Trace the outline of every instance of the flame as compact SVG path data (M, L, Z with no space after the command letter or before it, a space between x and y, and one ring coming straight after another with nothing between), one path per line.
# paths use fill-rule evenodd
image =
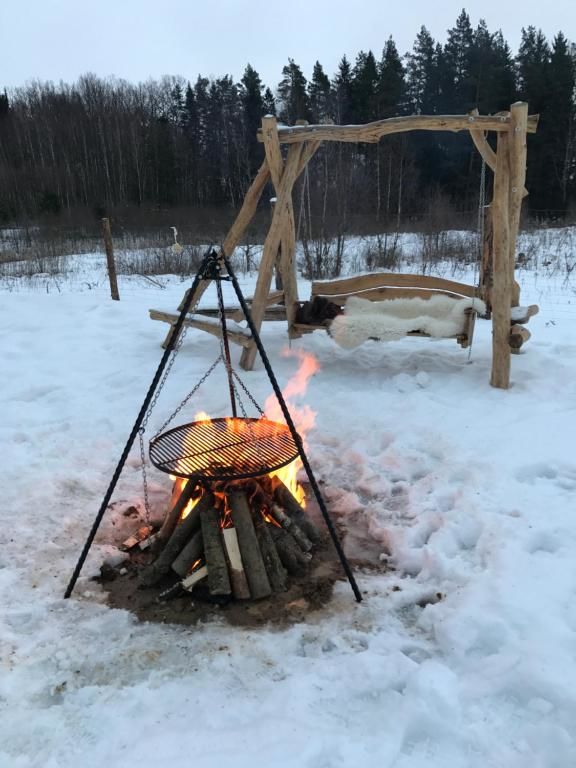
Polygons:
M195 414L194 418L194 421L210 421L211 417L204 411L199 411Z
M283 351L283 356L293 356L298 358L300 363L297 371L284 388L282 393L295 426L303 441L304 447L306 447L306 434L314 427L316 414L308 404L297 406L291 399L305 394L310 378L320 370L320 366L317 360L312 354L300 349ZM305 493L297 478L298 472L302 467L302 463L299 457L288 465L271 473L271 477L277 476L291 492L301 506L305 506ZM274 394L267 398L265 405L265 417L273 421L284 423L285 420L279 402Z
M170 475L170 477L174 482L170 504L170 510L174 507L187 482L186 478L177 477ZM199 501L201 494L200 494L195 497L191 498L184 509L179 520L184 520Z

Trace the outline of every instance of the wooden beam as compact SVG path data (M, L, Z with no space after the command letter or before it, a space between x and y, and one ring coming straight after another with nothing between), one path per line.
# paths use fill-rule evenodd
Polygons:
M188 315L184 320L183 325L201 330L221 338L221 325L219 320L198 315ZM250 346L251 342L251 336L249 332L242 328L233 329L227 325L227 335L231 341L244 347ZM149 309L149 314L151 319L166 322L173 325L178 319L179 314L160 310Z
M343 125L278 126L279 143L298 143L310 141L376 142L383 136L415 130L458 131L474 129L482 131L491 130L499 132L508 132L510 124L510 114L505 113L493 116L455 115L432 116L416 115L390 118L361 125ZM528 132L532 133L536 131L538 116L530 116L528 120ZM258 141L264 141L262 132L258 131Z
M270 289L273 270L277 252L285 225L285 219L289 214L293 186L296 179L303 147L300 143L289 150L282 179L278 193L271 226L265 241L251 311L252 317L256 330L260 330ZM253 340L248 348L244 349L241 356L240 365L245 370L252 370L257 350Z
M259 169L257 174L247 192L240 210L222 245L222 251L230 259L236 246L256 212L258 204L264 188L270 177L270 171L267 160L265 159Z
M509 265L509 135L501 132L498 136L497 159L492 207L493 237L493 275L492 304L492 321L493 325L491 385L497 388L508 389L510 382L510 348L509 343L511 308L511 279Z
M419 288L432 290L436 289L450 292L473 298L478 296L478 291L476 287L447 279L425 275L402 273L374 273L335 280L325 281L316 281L312 283L311 295L329 297L344 294L354 294L363 291L377 288L392 287Z
M514 284L514 280L516 257L516 243L519 231L522 202L524 195L524 186L526 174L528 105L524 102L516 102L511 106L510 143L509 147L510 163L509 186L509 214L510 224L509 247L509 266L511 283ZM512 306L518 306L520 302L519 289L512 296Z
M292 194L287 201L286 212L283 218L283 225L281 237L279 265L289 331L294 319L298 296L295 264L294 260L296 243L295 223ZM276 193L278 195L284 170L278 134L276 118L269 116L262 118L262 130L266 155Z

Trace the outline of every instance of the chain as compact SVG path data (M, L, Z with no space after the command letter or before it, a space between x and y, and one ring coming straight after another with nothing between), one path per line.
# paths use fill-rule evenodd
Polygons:
M141 467L143 483L144 502L145 514L145 522L148 527L150 526L150 521L151 517L149 499L146 466L146 461L144 443L144 428L139 429L139 438L141 462Z
M252 403L261 416L264 416L264 412L258 403L248 389L240 377L233 368L232 374L248 398ZM242 409L245 417L246 415L243 408ZM234 390L237 392L236 385Z
M201 378L168 418L157 431L154 436L154 438L158 437L169 425L173 420L181 411L198 390L211 374L222 359L222 355L220 354Z

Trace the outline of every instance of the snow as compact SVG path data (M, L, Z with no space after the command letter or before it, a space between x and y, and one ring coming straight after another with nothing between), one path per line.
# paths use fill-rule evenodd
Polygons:
M90 580L104 559L120 559L112 541L136 524L107 515L71 600L62 596L159 359L167 325L148 319L149 307L178 305L186 285L177 278L120 278L120 303L109 300L101 257L81 257L88 270L65 279L5 282L0 307L2 376L0 436L4 471L0 561L0 768L111 768L203 765L395 768L564 768L576 762L576 556L574 431L576 424L576 315L573 285L564 272L532 268L520 271L523 304L540 303L541 313L529 321L532 338L512 363L513 386L508 392L489 388L490 324L478 319L470 361L454 341L410 338L386 345L368 342L354 352L340 349L323 333L314 333L291 345L314 353L322 369L310 382L305 402L316 411L316 428L307 438L312 466L325 485L330 508L351 530L347 546L393 568L356 573L365 601L357 605L346 581L338 585L332 603L288 630L245 630L218 621L195 628L141 624L128 612L108 609L101 586ZM215 338L191 328L149 425L157 429L219 354ZM284 325L267 323L262 337L282 387L294 372L299 360L287 354ZM227 415L227 386L210 377L181 416L203 409L213 416ZM138 451L135 446L114 497L140 504L142 493ZM262 366L242 376L260 403L271 391ZM156 502L167 496L167 480L150 470L151 496ZM252 274L240 281L248 294L256 279Z

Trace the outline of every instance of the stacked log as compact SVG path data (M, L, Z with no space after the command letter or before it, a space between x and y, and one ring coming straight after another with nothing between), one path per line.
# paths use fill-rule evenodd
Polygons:
M141 583L143 587L162 586L164 598L201 588L215 599L258 600L286 590L291 577L307 573L314 548L322 541L319 531L290 491L278 477L265 476L261 478L223 483L199 484L191 480L176 483L170 506L160 530L142 542L132 537L130 545L153 552L155 559L142 570Z

